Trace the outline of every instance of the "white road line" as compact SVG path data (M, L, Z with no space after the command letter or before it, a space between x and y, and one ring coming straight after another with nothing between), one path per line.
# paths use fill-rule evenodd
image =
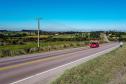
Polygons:
M32 80L32 78L37 77L43 74L53 71L58 69L69 65L71 64L75 65L72 67L76 66L75 63L78 63L77 65L82 63L83 62L80 63L79 62L83 60L85 60L82 62L86 61L85 62L94 58L96 58L96 57L109 52L119 47L119 45L116 46L109 49L107 49L103 51L96 53L92 55L90 55L86 57L82 58L72 62L62 65L52 69L39 73L32 76L28 77L25 78L12 83L9 84L19 84L19 83L23 84L25 83L20 83L27 80L30 79Z

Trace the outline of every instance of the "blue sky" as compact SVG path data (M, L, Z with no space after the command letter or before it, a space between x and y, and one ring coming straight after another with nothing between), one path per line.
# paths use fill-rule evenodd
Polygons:
M36 29L36 17L42 17L41 24L41 29L48 31L82 31L101 30L126 30L126 0L0 0L0 28L3 29L7 28L11 30L31 29Z

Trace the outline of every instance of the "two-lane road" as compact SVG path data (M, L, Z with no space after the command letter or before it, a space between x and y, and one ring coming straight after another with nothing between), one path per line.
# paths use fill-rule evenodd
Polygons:
M90 49L80 48L69 49L56 51L46 52L48 53L42 53L30 55L26 55L18 57L10 58L6 58L0 59L0 84L8 84L19 80L36 74L42 72L46 71L51 69L68 63L74 61L91 55L105 50L113 47L119 45L119 43L105 43L107 44L103 44L98 48L94 48ZM47 81L49 81L48 79ZM43 82L44 84L44 81Z

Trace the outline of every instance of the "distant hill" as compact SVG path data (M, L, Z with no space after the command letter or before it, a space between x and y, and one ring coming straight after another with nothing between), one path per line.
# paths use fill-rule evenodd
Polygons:
M0 30L0 32L9 32L6 30Z

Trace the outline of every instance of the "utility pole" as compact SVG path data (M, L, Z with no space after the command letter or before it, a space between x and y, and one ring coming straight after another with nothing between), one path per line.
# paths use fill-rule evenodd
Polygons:
M40 48L40 22L41 18L37 18L38 28L38 48Z

